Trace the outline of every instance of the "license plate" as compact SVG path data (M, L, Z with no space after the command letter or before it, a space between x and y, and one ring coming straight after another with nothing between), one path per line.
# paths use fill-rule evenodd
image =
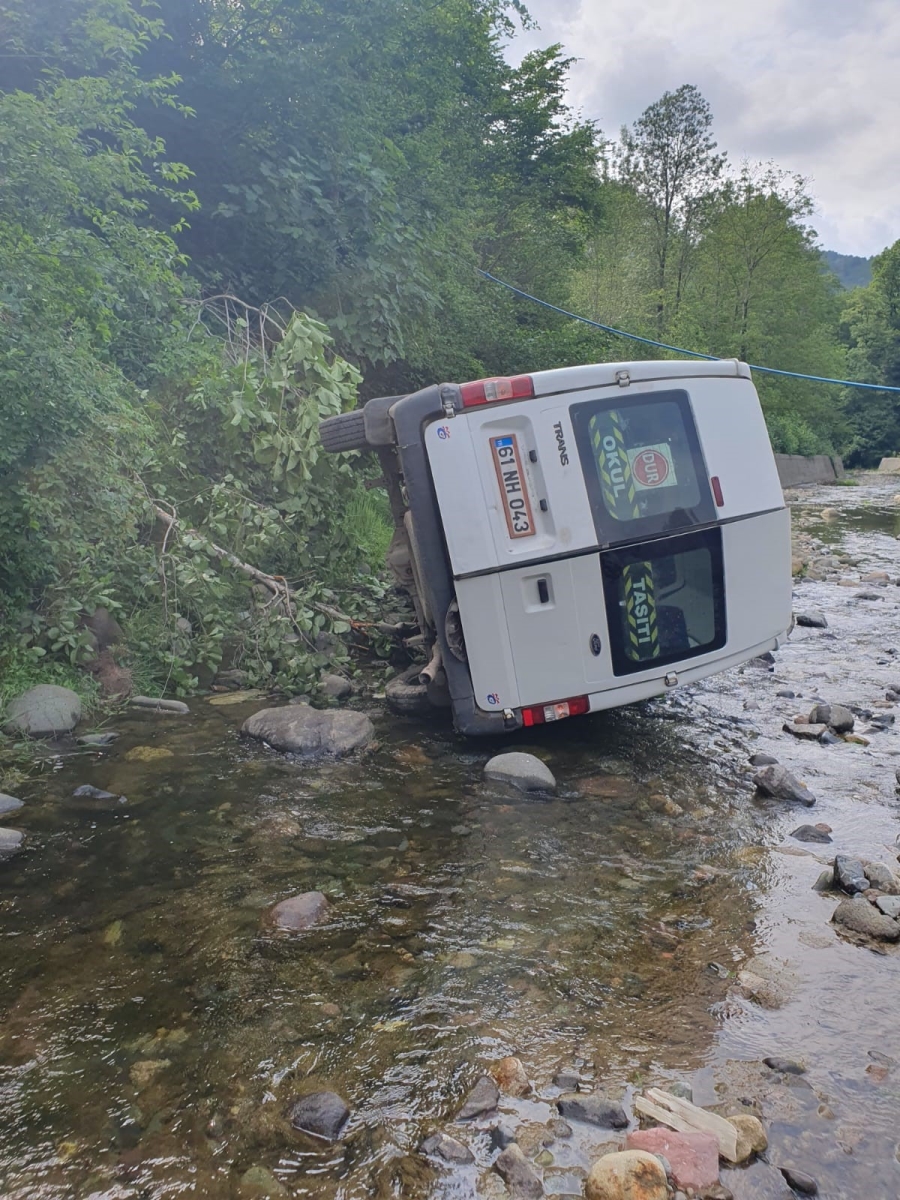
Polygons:
M507 525L510 538L517 539L536 535L532 510L516 437L514 434L490 438L491 448Z

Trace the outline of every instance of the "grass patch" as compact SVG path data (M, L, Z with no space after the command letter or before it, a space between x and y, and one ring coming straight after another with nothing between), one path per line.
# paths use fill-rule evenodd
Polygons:
M12 643L8 638L6 644L0 651L0 713L14 697L40 684L50 684L69 688L80 697L85 715L90 714L99 705L99 689L95 680L89 675L66 663L51 661L29 649Z

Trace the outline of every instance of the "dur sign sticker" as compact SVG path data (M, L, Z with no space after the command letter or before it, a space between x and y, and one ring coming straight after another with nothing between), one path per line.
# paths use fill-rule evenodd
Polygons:
M666 442L642 447L629 448L628 456L635 487L638 491L677 485L677 481L671 448Z

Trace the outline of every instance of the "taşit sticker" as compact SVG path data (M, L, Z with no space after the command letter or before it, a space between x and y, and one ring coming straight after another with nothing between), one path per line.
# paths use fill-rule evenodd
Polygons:
M661 487L675 486L677 482L671 448L666 442L653 445L629 449L628 456L634 483L637 490L650 490Z
M450 430L448 426L444 425L438 427L437 432L437 437L441 440L446 440L450 438Z
M496 693L489 693L486 698L488 705L495 706L499 705L500 701L499 695Z

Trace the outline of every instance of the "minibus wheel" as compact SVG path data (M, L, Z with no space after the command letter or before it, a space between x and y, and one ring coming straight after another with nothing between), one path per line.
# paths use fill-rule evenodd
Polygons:
M371 449L366 437L363 409L358 409L328 418L319 423L319 433L323 448L330 453L335 453Z

